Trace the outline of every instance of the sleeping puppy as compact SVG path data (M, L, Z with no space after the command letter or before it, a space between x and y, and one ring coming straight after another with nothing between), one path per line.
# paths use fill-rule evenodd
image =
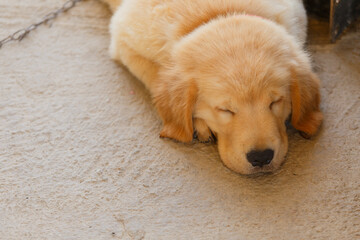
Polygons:
M287 152L288 144L285 122L291 114L291 125L307 136L312 136L317 132L323 117L320 108L319 80L312 70L309 58L303 48L306 36L306 14L301 0L122 0L104 0L114 12L110 26L111 38L110 53L112 58L124 64L136 77L142 81L150 92L157 110L164 123L160 136L183 142L191 142L195 130L200 141L207 141L213 134L217 138L219 152L222 160L227 167L239 173L246 174L274 171L281 165Z

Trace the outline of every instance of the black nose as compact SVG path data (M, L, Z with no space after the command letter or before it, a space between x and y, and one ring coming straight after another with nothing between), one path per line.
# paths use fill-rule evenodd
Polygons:
M267 149L265 150L253 150L247 153L246 155L248 160L254 167L257 166L261 167L270 163L272 160L274 156L274 151L271 149Z

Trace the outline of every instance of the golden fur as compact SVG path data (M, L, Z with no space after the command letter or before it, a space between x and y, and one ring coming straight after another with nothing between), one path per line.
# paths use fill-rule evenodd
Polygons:
M319 87L320 81L312 71L309 58L302 48L306 37L306 16L301 0L118 0L105 0L114 12L110 27L111 37L110 53L112 58L121 62L149 89L164 126L159 136L186 142L192 141L194 130L198 132L199 140L204 141L210 138L212 132L217 136L220 155L225 165L236 172L247 174L258 172L272 171L278 168L284 160L288 147L285 122L292 111L292 126L309 136L314 135L322 122L322 114L319 109L320 100ZM271 163L262 167L253 166L246 160L246 153L255 149L274 149L274 157Z

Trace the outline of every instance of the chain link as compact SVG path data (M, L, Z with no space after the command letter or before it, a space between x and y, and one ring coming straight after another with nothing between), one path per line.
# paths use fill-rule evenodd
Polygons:
M0 41L0 49L7 43L11 42L12 41L20 41L27 36L30 32L34 30L39 26L48 23L56 18L62 13L66 12L75 6L78 2L83 1L81 0L67 0L62 6L62 7L54 11L49 13L46 15L39 21L33 24L32 24L25 28L19 30L8 36Z

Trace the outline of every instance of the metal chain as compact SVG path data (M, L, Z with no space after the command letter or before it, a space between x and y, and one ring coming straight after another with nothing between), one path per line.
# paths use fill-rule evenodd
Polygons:
M38 26L49 23L51 21L55 19L60 14L66 12L73 7L79 2L83 0L69 0L64 3L62 7L54 11L49 13L42 18L42 20L28 26L28 27L21 29L17 31L5 38L0 41L0 49L7 43L11 42L12 41L20 41L28 35L31 31L35 30Z

